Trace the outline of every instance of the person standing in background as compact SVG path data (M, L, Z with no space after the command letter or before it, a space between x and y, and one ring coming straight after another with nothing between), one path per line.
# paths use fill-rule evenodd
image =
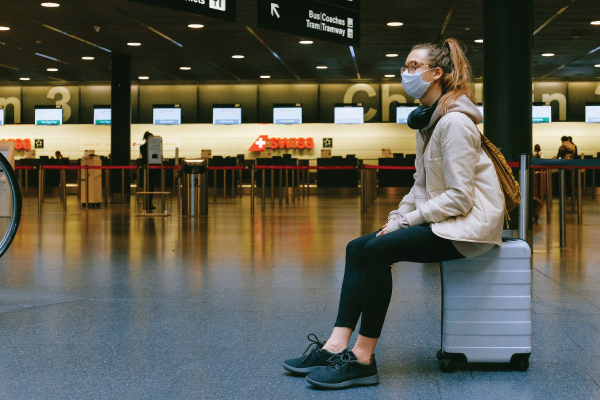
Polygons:
M574 153L572 158L578 158L578 151L577 146L573 143L573 139L572 136L567 136L568 140L574 147Z
M539 144L535 144L533 154L533 158L544 158L543 155L543 151L542 153L541 148Z
M56 151L55 154L55 158L58 159L62 159L63 157L60 151Z
M570 159L575 158L576 152L576 148L574 144L570 141L569 140L567 136L562 136L561 139L562 144L561 145L558 150L557 158L560 159Z

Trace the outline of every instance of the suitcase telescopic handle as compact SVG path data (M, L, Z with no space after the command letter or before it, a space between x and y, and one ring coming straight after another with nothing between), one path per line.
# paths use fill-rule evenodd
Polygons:
M519 238L525 241L527 237L528 217L528 201L527 201L529 193L528 194L529 186L529 153L522 153L520 157L520 171L520 179L521 201L519 207Z

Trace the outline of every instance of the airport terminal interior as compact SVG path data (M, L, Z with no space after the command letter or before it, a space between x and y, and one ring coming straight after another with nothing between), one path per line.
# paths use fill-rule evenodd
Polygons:
M414 182L415 135L406 118L420 103L403 89L400 71L413 44L455 38L463 42L472 67L475 102L485 119L478 129L500 139L485 121L498 115L487 101L484 76L486 21L495 21L489 1L305 0L210 0L197 2L164 0L36 1L0 2L0 155L0 252L0 399L600 399L600 221L600 6L596 0L527 0L531 7L531 100L527 164L512 156L520 144L508 141L504 153L527 194L526 206L511 212L505 236L523 236L531 247L529 332L514 335L531 340L528 366L505 363L439 363L444 313L441 264L397 263L392 266L393 295L376 352L380 384L343 390L321 390L282 368L282 361L303 355L310 334L327 341L336 319L345 266L346 246L352 239L379 230ZM568 143L566 136L578 147L572 159L558 160Z

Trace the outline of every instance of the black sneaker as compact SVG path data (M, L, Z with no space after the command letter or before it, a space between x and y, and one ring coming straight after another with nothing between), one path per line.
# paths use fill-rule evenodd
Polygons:
M283 368L292 373L304 376L328 365L328 360L335 355L327 350L322 349L325 343L318 340L315 334L310 334L307 339L311 342L301 357L287 360L283 362ZM312 350L305 356L306 352L312 347Z
M379 378L374 354L370 364L363 364L358 361L355 355L351 350L347 349L341 353L334 355L329 361L330 365L324 368L315 371L306 376L306 380L311 384L319 388L326 389L343 389L358 386L363 386L378 385Z

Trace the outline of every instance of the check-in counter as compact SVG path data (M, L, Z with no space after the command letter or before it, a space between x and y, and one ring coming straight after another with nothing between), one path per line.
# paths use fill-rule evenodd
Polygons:
M358 169L350 169L346 170L317 170L317 187L322 188L357 188L358 186L359 176ZM317 158L317 166L349 166L358 167L358 160L353 157L346 157L336 156L338 157L326 158Z
M378 187L383 188L412 187L414 183L414 170L389 170L383 169L378 171ZM383 158L379 158L379 166L395 166L414 167L415 159L413 155L407 155L407 157Z

